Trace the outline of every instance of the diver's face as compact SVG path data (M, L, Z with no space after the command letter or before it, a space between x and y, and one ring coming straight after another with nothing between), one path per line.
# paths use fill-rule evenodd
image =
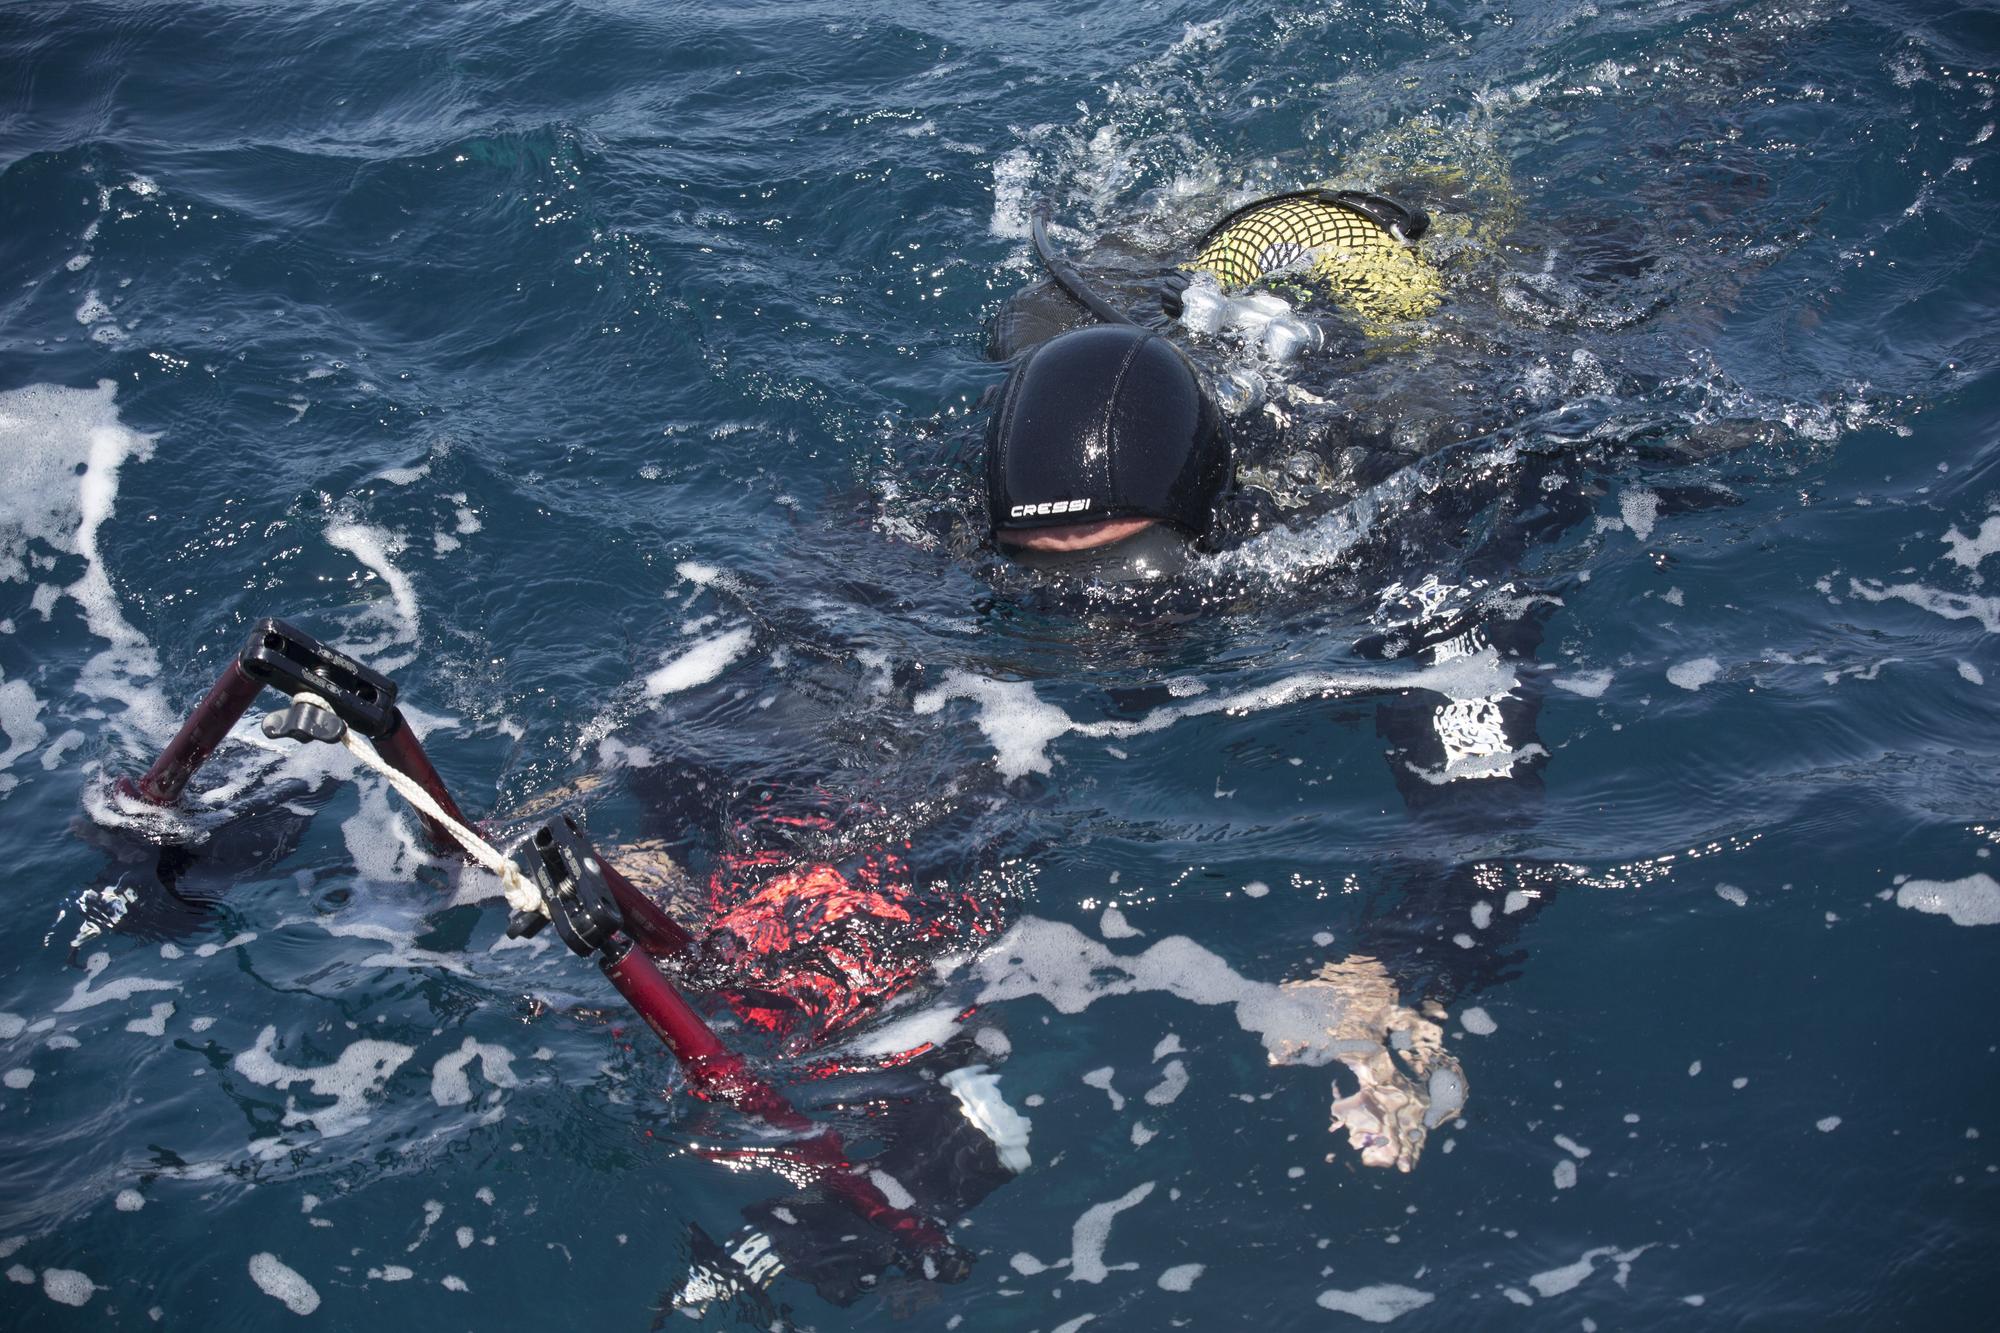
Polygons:
M1004 549L1020 549L1044 551L1085 551L1107 546L1155 526L1155 521L1147 518L1128 518L1023 531L1000 538Z
M1136 582L1166 577L1181 571L1188 561L1185 540L1176 529L1148 518L1131 518L995 534L1000 551L1017 564L1037 571L1101 582Z

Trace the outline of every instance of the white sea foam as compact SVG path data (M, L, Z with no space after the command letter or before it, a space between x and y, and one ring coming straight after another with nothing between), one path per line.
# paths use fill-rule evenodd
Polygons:
M315 1288L301 1275L268 1251L252 1255L248 1263L249 1276L264 1293L280 1301L296 1315L311 1315L319 1306L320 1298Z
M1082 1082L1105 1092L1110 1101L1112 1110L1117 1113L1125 1107L1125 1098L1113 1087L1114 1069L1110 1065L1086 1072L1082 1077Z
M1386 1323L1431 1303L1435 1298L1433 1294L1397 1284L1377 1284L1350 1291L1328 1290L1320 1293L1316 1301L1322 1308L1355 1316L1367 1322Z
M644 691L649 698L658 698L711 682L748 649L754 635L749 627L739 627L701 641L683 653L668 660L646 678Z
M1962 534L1955 525L1944 535L1948 558L1966 569L1975 569L1986 559L2000 550L2000 513L1987 515L1976 533L1970 535Z
M79 1308L88 1303L96 1291L101 1289L88 1277L80 1271L68 1269L50 1268L42 1272L42 1285L44 1293L48 1298L60 1304Z
M1850 593L1867 601L1878 603L1899 598L1945 619L1975 619L1990 633L2000 633L2000 598L1986 597L1942 591L1911 583L1888 585L1866 580L1850 580Z
M1604 695L1615 674L1607 669L1591 672L1582 672L1569 676L1557 677L1551 682L1555 687L1586 698L1598 698Z
M283 1123L286 1127L310 1123L327 1139L353 1131L368 1122L367 1099L381 1092L390 1077L415 1053L411 1047L388 1041L365 1039L351 1043L333 1063L315 1067L292 1067L275 1059L276 1027L266 1026L251 1049L237 1055L232 1063L237 1072L255 1084L283 1090L302 1082L314 1096L333 1098L333 1106L306 1111L297 1110L296 1097L288 1097Z
M1157 990L1202 1005L1230 1005L1241 1028L1259 1036L1273 1062L1324 1065L1340 1053L1328 1030L1332 1021L1324 988L1285 988L1241 977L1218 956L1184 936L1165 937L1140 954L1119 956L1068 924L1028 917L1019 922L974 964L974 975L984 984L976 1002L983 1005L1038 995L1062 1013L1077 1014L1104 997Z
M1895 899L1898 906L1926 913L1944 915L1959 926L2000 925L2000 883L1985 873L1976 874L1954 881L1908 880L1897 889Z
M390 787L373 777L357 782L358 808L354 814L342 822L341 833L356 874L366 882L406 884L429 858L428 848L420 842L416 818L408 814L399 797L392 800ZM362 933L343 928L334 933ZM297 748L332 749L336 747L302 747Z
M1095 1205L1084 1212L1072 1226L1071 1280L1100 1283L1110 1272L1138 1268L1136 1263L1107 1266L1103 1259L1113 1222L1118 1214L1137 1206L1153 1193L1155 1182L1146 1182L1132 1189L1118 1199Z
M9 768L16 758L31 752L43 743L47 735L47 728L39 719L45 706L25 680L4 680L4 672L0 673L0 729L8 739L8 747L0 753L0 771Z
M159 661L147 639L124 618L99 547L99 532L115 511L122 466L151 458L156 437L132 431L121 422L115 406L116 383L104 379L93 391L40 385L0 393L0 458L6 458L7 485L0 494L0 581L28 582L34 545L82 557L85 570L68 585L43 584L33 602L46 618L63 596L75 600L91 634L110 645L90 659L77 675L76 689L96 700L122 705L121 723L148 740L164 740L178 723L153 681L159 673Z
M1158 1107L1168 1105L1177 1100L1188 1085L1189 1080L1183 1062L1179 1060L1170 1060L1162 1069L1162 1081L1143 1095L1146 1104Z
M390 594L388 608L376 611L369 619L380 628L381 636L363 640L343 639L339 646L384 672L393 671L413 661L420 631L420 609L413 582L393 561L405 548L404 538L383 529L351 521L336 521L329 524L324 532L328 543L351 554L380 579ZM388 654L386 650L402 646L410 651Z
M948 699L967 699L978 706L978 726L996 752L996 765L1003 778L1011 781L1032 772L1050 773L1052 766L1045 749L1051 741L1080 728L1061 708L1041 701L1031 683L999 681L953 670L939 686L915 696L913 707L918 714L937 713Z
M1713 657L1701 657L1669 666L1665 674L1669 682L1685 690L1697 691L1716 680L1721 674L1718 661Z
M1648 1245L1621 1252L1614 1245L1589 1249L1576 1262L1536 1274L1526 1280L1544 1300L1571 1292L1594 1273L1596 1262L1609 1256L1617 1266L1616 1282L1622 1287L1626 1284L1632 1262L1652 1246Z
M1636 488L1623 493L1620 503L1622 520L1641 544L1649 540L1657 519L1659 503L1659 497L1655 492L1642 488Z
M1745 891L1735 886L1724 883L1720 883L1715 886L1715 893L1724 900L1740 907L1747 905L1748 897Z
M1106 906L1100 920L1100 933L1108 940L1135 938L1144 933L1131 926L1120 909L1115 906Z
M500 1045L479 1042L471 1037L466 1037L458 1050L439 1059L433 1067L431 1094L438 1106L464 1105L472 1101L473 1095L466 1069L474 1059L479 1061L482 1078L497 1088L513 1088L520 1085L512 1070L513 1053Z
M461 958L416 947L411 930L380 922L318 920L314 923L336 938L355 938L375 941L389 946L386 951L367 956L359 961L358 966L391 968L434 969L470 976L472 971Z
M1185 719L1221 713L1236 714L1280 708L1302 700L1353 696L1392 690L1419 689L1443 694L1452 700L1487 701L1509 693L1519 682L1513 669L1490 648L1426 668L1323 671L1300 673L1264 685L1226 694L1200 696L1186 703L1160 706L1139 719L1078 722L1056 705L1042 701L1031 683L997 681L956 670L947 673L942 683L912 699L917 714L937 713L949 700L964 699L978 706L978 726L996 751L996 768L1009 780L1034 772L1051 772L1047 745L1067 733L1096 738L1127 738L1162 731Z
M167 1021L175 1011L175 1005L169 1001L152 1005L148 1018L130 1020L125 1026L126 1032L157 1037L165 1036Z
M71 996L53 1008L56 1013L74 1012L104 1003L124 1001L139 992L179 989L179 983L156 978L138 977L124 977L97 987L95 981L111 964L111 954L102 951L91 954L85 961L85 977L73 987Z

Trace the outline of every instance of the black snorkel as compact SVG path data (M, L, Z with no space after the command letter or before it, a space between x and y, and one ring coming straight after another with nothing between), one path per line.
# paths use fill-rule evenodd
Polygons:
M1031 236L1037 256L1056 284L1100 321L1115 325L1135 325L1136 321L1113 305L1089 285L1071 262L1053 247L1046 228L1050 215L1049 204L1045 201L1037 208L1031 223Z

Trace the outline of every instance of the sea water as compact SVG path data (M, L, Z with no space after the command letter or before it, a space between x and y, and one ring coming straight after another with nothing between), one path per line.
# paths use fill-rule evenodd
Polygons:
M398 677L411 720L469 813L518 833L554 801L585 811L600 844L663 851L700 877L732 850L840 857L880 846L997 908L1005 933L942 949L923 983L817 1052L761 1054L788 1095L864 1143L867 1118L814 1081L815 1062L968 1042L958 1095L1022 1173L950 1225L974 1269L952 1286L892 1272L848 1308L780 1276L769 1309L726 1300L675 1326L988 1329L1912 1327L1979 1328L1996 1292L1995 770L2000 488L1995 161L2000 32L1985 13L1936 3L1255 1L1237 5L10 5L0 17L8 85L0 141L0 843L11 883L0 986L0 1323L19 1328L445 1324L643 1327L688 1277L695 1226L719 1238L785 1182L703 1152L762 1143L757 1126L700 1101L595 970L548 936L509 940L497 882L434 857L408 809L345 754L265 741L246 720L177 810L147 815L111 787L146 764L262 615L281 615ZM1058 245L1113 283L1169 268L1218 216L1262 193L1321 183L1384 190L1430 209L1445 300L1420 326L1346 330L1287 358L1221 329L1177 333L1207 374L1260 387L1238 424L1244 478L1276 515L1162 591L1081 595L1026 585L979 544L984 322L1036 274L1028 221L1046 201ZM1409 1170L1363 1164L1369 1077L1421 1098L1393 1129Z

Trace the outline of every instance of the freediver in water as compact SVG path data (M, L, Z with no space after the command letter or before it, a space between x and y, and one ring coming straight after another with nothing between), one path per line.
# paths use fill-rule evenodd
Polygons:
M1444 299L1444 281L1420 249L1431 220L1423 210L1373 193L1312 188L1255 200L1229 213L1196 242L1193 259L1161 276L1126 284L1125 303L1094 288L1048 241L1045 218L1037 218L1033 239L1050 278L1011 299L990 326L989 356L1012 361L987 423L983 472L990 544L1010 565L1078 586L1172 590L1199 563L1287 520L1259 485L1242 375L1214 382L1170 334L1245 327L1265 362L1281 362L1346 335L1361 345L1419 325ZM1433 1126L1463 1105L1466 1086L1456 1060L1443 1049L1442 1003L1497 979L1508 958L1492 946L1475 952L1442 946L1442 919L1477 900L1476 866L1406 867L1413 890L1363 932L1358 951L1288 988L1324 990L1338 1019L1330 1034L1360 1053L1344 1060L1355 1085L1332 1103L1332 1129L1344 1131L1365 1165L1412 1169ZM1403 689L1378 705L1377 722L1395 782L1411 812L1448 825L1500 828L1536 789L1546 752L1534 736L1539 697L1516 671L1508 689L1468 700ZM1531 597L1519 615L1425 614L1356 643L1357 656L1433 665L1487 651L1514 663L1533 659L1547 605ZM1577 503L1539 472L1522 481L1524 520L1483 554L1490 564L1509 566L1536 529L1578 521ZM1334 319L1313 322L1258 291L1278 283ZM1510 905L1502 937L1526 919Z
M1034 579L1129 583L1172 579L1195 553L1250 525L1226 511L1236 483L1231 431L1208 383L1177 344L1158 330L1113 320L1109 306L1038 237L1057 282L1011 301L995 322L995 350L1015 361L993 407L986 464L989 522L996 547ZM689 978L726 1001L739 1021L794 1054L825 1045L920 982L930 960L998 932L997 905L913 872L903 855L872 850L828 855L857 844L856 812L815 807L807 782L737 818L700 891L663 847L614 849L612 858L707 923ZM1164 284L1163 317L1288 268L1329 284L1370 326L1420 317L1436 302L1437 278L1410 247L1426 226L1424 214L1375 195L1309 190L1236 209L1205 237L1193 264ZM884 1151L870 1166L888 1172L930 1216L958 1217L1027 1164L1026 1123L993 1090L990 1071L1007 1044L973 1028L939 1048L874 1061L842 1056L841 1075L871 1089L859 1098L882 1116ZM1382 966L1356 954L1289 988L1330 1016L1327 1036L1357 1084L1333 1109L1365 1164L1409 1170L1421 1152L1434 1103L1448 1113L1463 1103L1463 1080L1434 1019L1404 1007ZM899 1256L810 1187L744 1209L746 1226L720 1245L697 1233L697 1265L673 1304L691 1310L727 1294L757 1291L782 1270L843 1305L874 1289ZM1304 341L1312 332L1294 319L1274 335ZM714 782L681 778L664 787L716 789ZM671 822L705 818L689 809Z

